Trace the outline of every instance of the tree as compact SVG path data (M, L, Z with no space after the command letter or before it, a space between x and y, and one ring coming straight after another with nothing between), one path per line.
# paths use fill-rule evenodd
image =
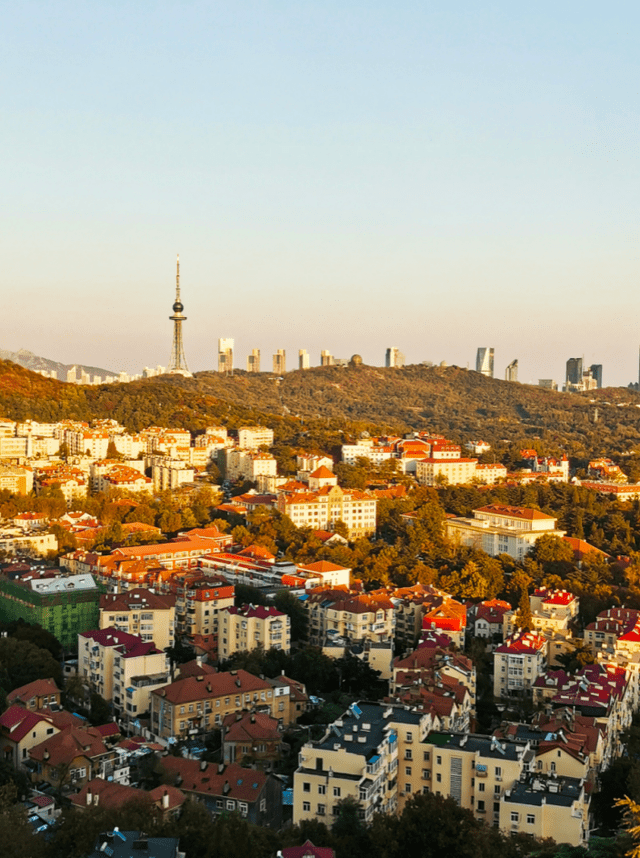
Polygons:
M292 642L298 642L305 641L307 637L308 616L307 612L297 597L293 596L291 592L287 590L279 590L274 597L274 604L276 608L289 616L290 620L291 638Z
M529 597L527 589L523 588L521 592L518 609L514 617L514 625L522 631L531 631L533 627L533 618L531 610Z

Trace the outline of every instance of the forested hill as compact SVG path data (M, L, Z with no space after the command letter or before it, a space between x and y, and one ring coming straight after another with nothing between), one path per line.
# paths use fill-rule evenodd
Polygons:
M458 367L409 366L400 370L371 367L329 367L290 372L279 379L268 373L250 374L238 371L232 377L205 371L190 379L170 375L123 384L80 386L47 379L8 361L0 361L0 417L53 421L65 418L88 419L112 416L134 431L148 425L183 426L195 431L220 421L231 429L248 421L263 421L274 427L280 440L290 439L307 430L345 427L350 434L364 429L379 432L403 432L412 429L433 430L458 440L480 436L491 443L503 439L514 441L541 439L540 447L562 448L575 455L621 452L640 447L640 393L624 388L610 388L581 395L561 393L485 377Z

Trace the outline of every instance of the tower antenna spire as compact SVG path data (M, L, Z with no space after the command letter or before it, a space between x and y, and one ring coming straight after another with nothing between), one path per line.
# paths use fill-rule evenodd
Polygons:
M173 315L169 318L174 324L172 350L168 372L174 374L179 374L188 377L192 377L188 369L184 352L182 336L182 323L187 320L183 313L184 307L181 300L180 289L180 272L179 253L177 257L176 280L176 297L173 306Z

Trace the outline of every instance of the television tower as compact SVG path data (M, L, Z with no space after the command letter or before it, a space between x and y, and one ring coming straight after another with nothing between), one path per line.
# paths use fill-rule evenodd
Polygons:
M179 254L177 260L176 289L176 297L173 306L173 315L169 318L174 324L173 340L172 351L169 365L168 372L172 374L178 374L188 377L192 377L188 369L184 353L182 334L182 322L187 320L183 313L183 306L180 295L180 279Z

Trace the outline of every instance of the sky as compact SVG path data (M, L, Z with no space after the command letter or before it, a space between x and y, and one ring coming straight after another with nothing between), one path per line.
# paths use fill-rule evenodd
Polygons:
M217 366L217 337L235 338L235 365L243 369L251 348L261 349L263 369L270 369L273 351L286 348L288 368L295 368L300 347L318 364L321 348L341 358L360 353L366 363L382 365L387 346L398 346L412 363L427 360L474 367L477 347L494 346L496 377L517 357L521 382L564 378L567 357L603 364L605 385L638 381L640 238L639 4L631 2L434 2L357 0L226 0L222 2L68 2L23 0L0 5L0 275L6 310L0 316L0 349L24 348L54 360L135 372L170 360L176 253L180 253L186 359L192 372Z

